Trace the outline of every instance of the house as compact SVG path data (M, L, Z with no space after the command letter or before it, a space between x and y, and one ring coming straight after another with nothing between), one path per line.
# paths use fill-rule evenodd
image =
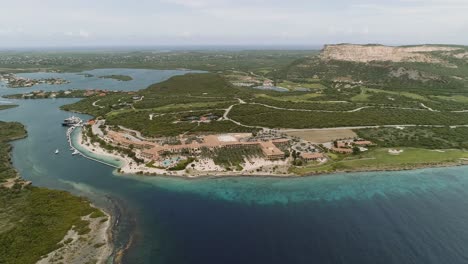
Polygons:
M274 86L273 85L273 81L269 80L265 80L263 83L263 86L270 87Z
M288 144L290 140L285 138L280 138L282 139L276 139L272 140L273 144L275 144L277 146L283 146Z
M358 146L369 146L373 144L371 141L359 140L352 143L355 145Z
M321 159L325 158L324 157L323 153L319 153L317 152L315 153L301 153L300 157L304 160L307 161L315 161Z
M332 148L331 151L334 152L342 154L349 154L353 153L353 150L349 148Z
M338 148L346 148L350 147L349 143L344 141L337 141L336 146Z
M86 90L88 91L84 92L84 96L86 97L91 96L95 94L95 92L91 90Z
M270 160L276 160L283 159L285 156L284 152L279 149L271 142L260 142L260 144L262 151L269 161Z

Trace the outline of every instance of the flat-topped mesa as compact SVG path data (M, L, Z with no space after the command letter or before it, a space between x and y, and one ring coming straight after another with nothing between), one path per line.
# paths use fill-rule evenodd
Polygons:
M324 60L334 60L360 62L382 61L403 62L413 62L436 63L444 63L439 59L434 57L428 52L439 51L452 51L460 49L455 47L433 46L426 45L418 46L398 47L394 47L379 45L365 45L343 44L336 45L325 45L320 57Z

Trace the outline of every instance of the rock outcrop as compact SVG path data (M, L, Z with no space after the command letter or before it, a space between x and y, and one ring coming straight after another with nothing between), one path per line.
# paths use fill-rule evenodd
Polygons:
M444 63L444 62L430 54L430 52L437 51L452 51L460 49L455 47L432 46L422 45L423 46L400 47L394 47L379 45L364 45L342 44L337 45L326 45L323 50L321 56L322 60L335 60L359 62L383 61L402 62L413 62L436 63Z

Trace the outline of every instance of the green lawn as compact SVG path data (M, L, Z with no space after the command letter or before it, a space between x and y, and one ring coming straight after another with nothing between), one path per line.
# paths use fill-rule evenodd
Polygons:
M468 96L456 95L452 96L433 96L436 98L448 101L452 101L460 103L468 103Z
M323 96L321 95L323 94L312 93L309 93L300 95L280 96L272 96L265 94L255 94L256 97L261 97L279 101L294 102L303 102L310 103L311 101L307 99Z
M322 84L318 82L310 83L298 83L286 80L283 81L277 84L277 86L286 88L290 90L295 90L298 88L321 89L325 89L326 87L322 85Z
M366 88L362 88L361 91L361 93L351 98L351 101L354 102L365 102L369 101L369 97L372 95L366 92Z
M409 92L399 92L384 90L368 88L362 88L363 91L367 91L379 93L383 93L395 95L399 95L407 97L412 99L424 101L431 101L427 97L417 94Z

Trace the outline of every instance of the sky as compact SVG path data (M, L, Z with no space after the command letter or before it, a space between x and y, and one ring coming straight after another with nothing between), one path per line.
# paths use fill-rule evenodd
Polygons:
M173 45L180 46L203 45L299 45L303 46L339 43L377 43L393 45L434 43L445 44L468 44L468 0L363 0L175 0L0 0L0 47L43 47L90 46L162 46Z

